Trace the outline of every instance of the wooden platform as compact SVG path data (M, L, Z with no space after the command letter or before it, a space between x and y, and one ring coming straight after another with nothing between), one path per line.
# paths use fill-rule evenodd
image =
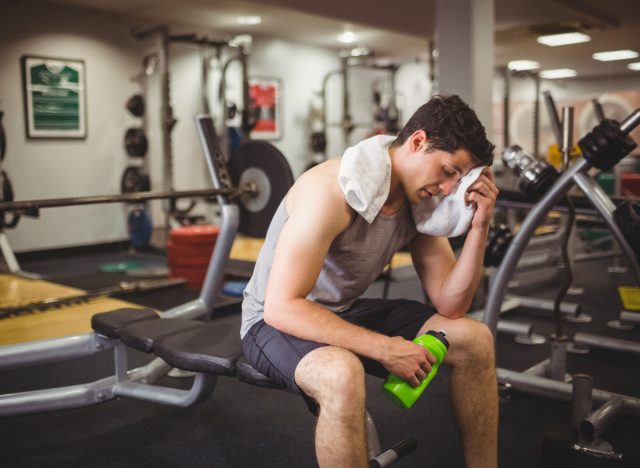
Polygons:
M94 314L114 309L126 307L133 308L142 308L140 306L120 300L106 297L98 297L86 302L62 307L40 312L26 313L21 315L0 319L0 345L4 345L43 339L47 339L86 333L91 331L90 319ZM83 290L69 287L42 280L33 280L6 274L0 274L0 307L10 307L17 306L54 297L61 298L73 296L84 293Z

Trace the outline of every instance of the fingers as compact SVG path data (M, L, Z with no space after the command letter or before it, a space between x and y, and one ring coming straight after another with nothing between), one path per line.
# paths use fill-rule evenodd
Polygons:
M469 188L467 191L467 199L469 202L473 201L477 203L480 200L478 196L479 195L493 202L497 199L499 191L493 180L483 173Z

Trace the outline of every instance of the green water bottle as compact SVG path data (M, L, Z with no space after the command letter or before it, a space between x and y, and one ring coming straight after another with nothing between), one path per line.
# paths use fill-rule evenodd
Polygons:
M444 359L449 348L449 344L443 331L428 331L425 334L414 339L413 342L421 345L428 349L436 358L436 362L427 376L416 388L412 386L404 380L393 374L389 374L388 378L382 386L383 393L396 405L406 409L410 409L436 374L440 365Z

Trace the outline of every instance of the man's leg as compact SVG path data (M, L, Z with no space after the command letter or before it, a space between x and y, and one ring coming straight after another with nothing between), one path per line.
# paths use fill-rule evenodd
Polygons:
M368 466L365 426L365 384L364 371L361 361L352 353L342 348L327 346L312 351L302 358L295 371L295 382L309 396L316 400L320 408L316 429L316 455L320 467L344 467L355 468Z
M485 468L497 466L498 399L493 338L488 328L480 322L469 318L452 320L436 314L426 321L420 331L420 335L429 330L441 330L445 331L450 347L444 362L451 366L451 396L453 409L461 432L467 468L480 467Z

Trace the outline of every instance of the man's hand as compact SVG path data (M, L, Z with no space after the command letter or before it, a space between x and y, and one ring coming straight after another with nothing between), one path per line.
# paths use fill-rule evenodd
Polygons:
M491 168L487 167L483 171L477 180L468 188L466 196L467 203L474 203L477 207L471 223L472 227L487 228L491 222L493 215L493 211L499 190L495 184L495 180L493 172Z
M381 361L382 365L389 371L407 382L414 387L419 385L430 372L433 364L437 361L434 355L424 347L400 337L394 337L389 339L388 344L385 350L385 356Z

